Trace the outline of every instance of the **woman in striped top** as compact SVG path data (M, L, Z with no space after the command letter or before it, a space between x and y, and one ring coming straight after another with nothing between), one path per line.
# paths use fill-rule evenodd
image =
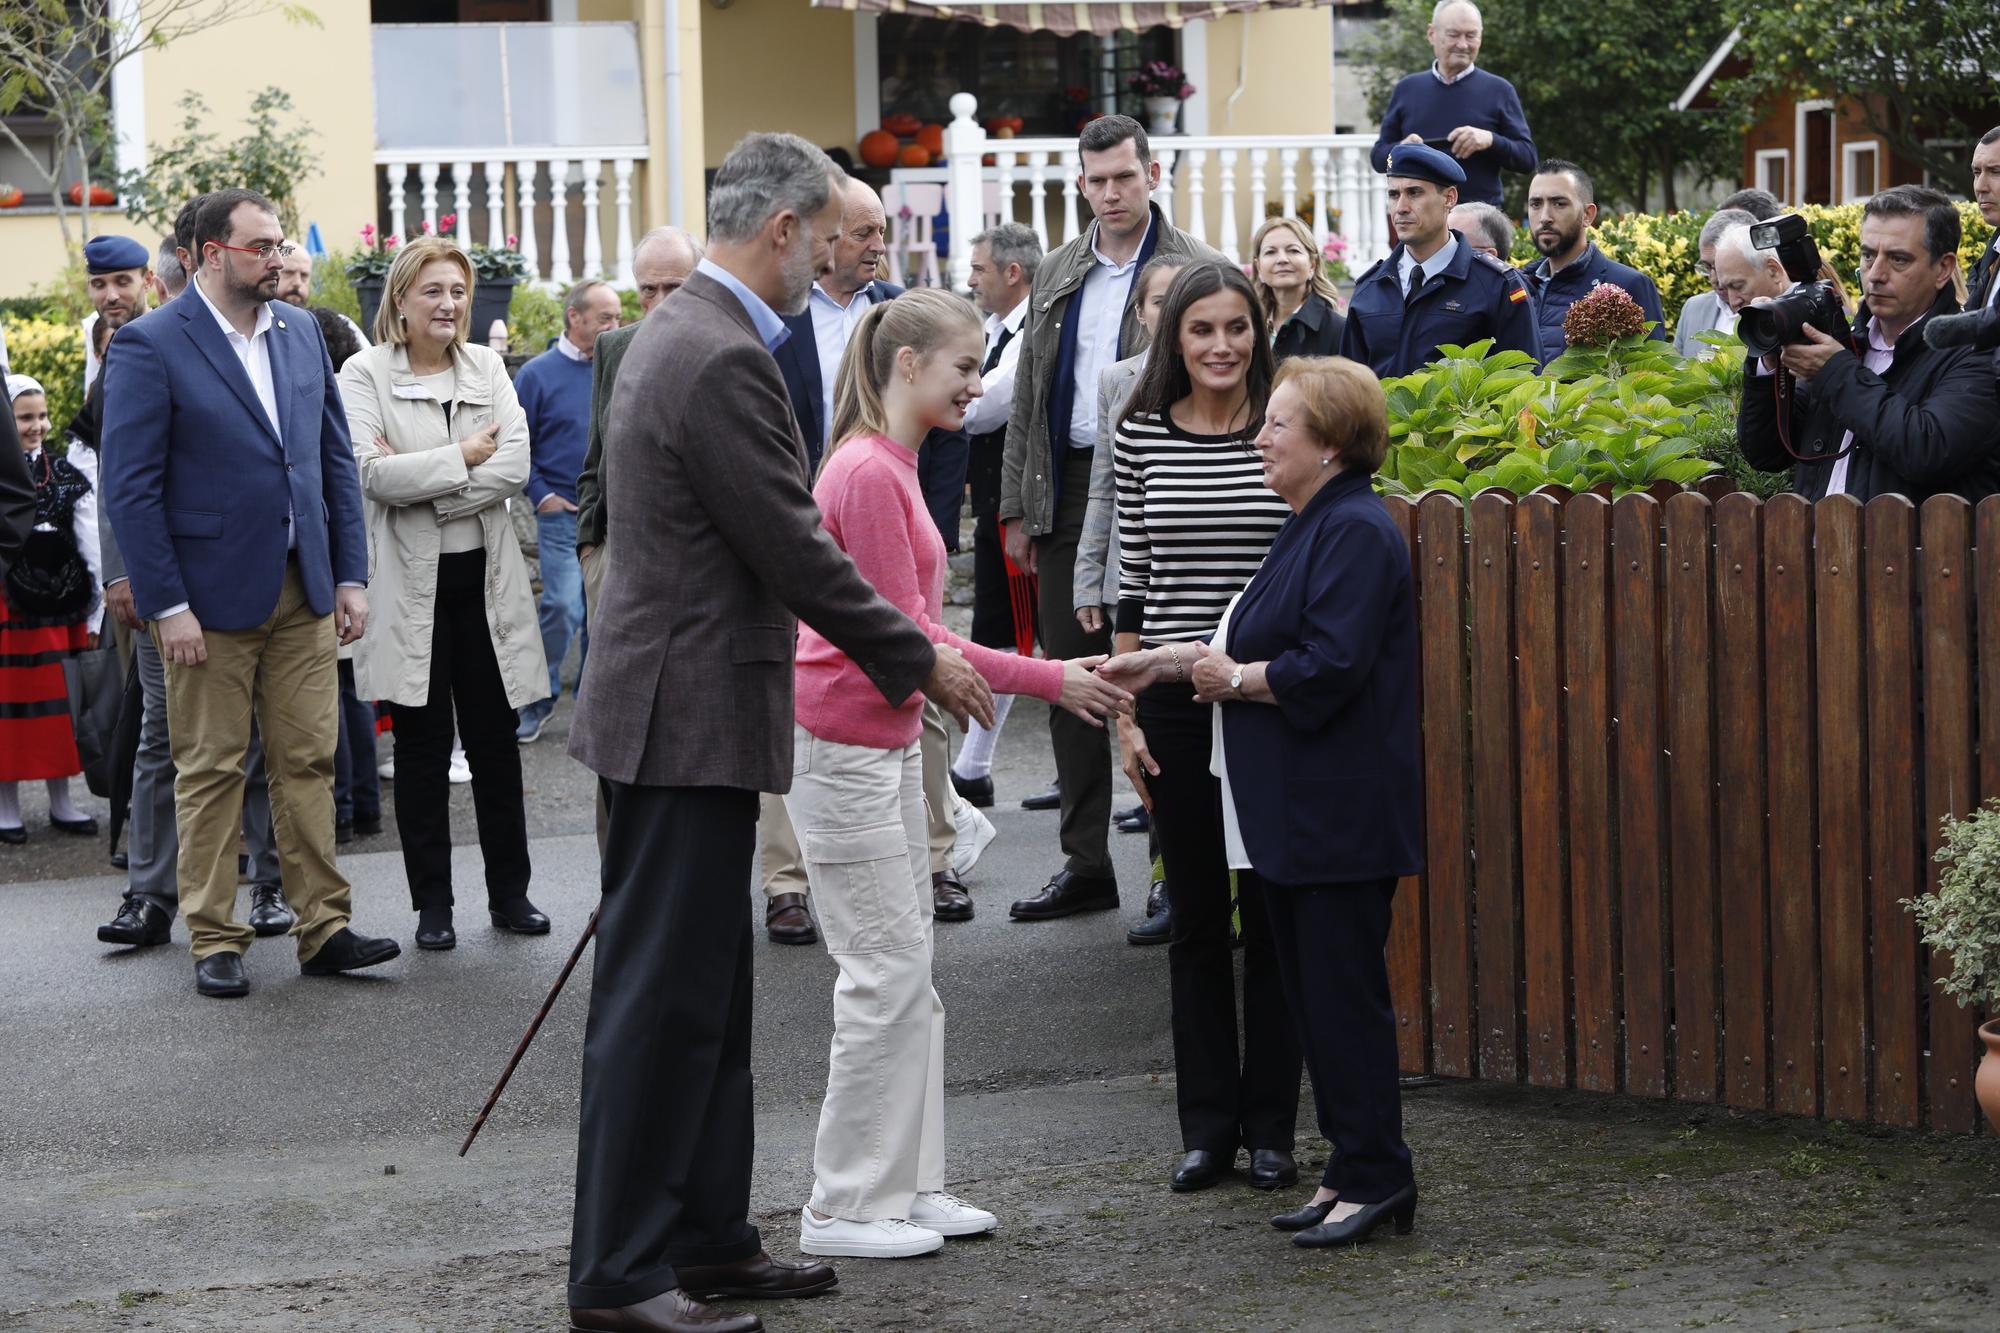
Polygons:
M1289 510L1264 484L1260 460L1250 447L1263 420L1274 364L1262 313L1248 280L1233 266L1204 261L1183 269L1170 288L1146 368L1113 435L1121 582L1114 629L1118 652L1165 646L1177 669L1138 697L1135 716L1119 718L1122 768L1152 813L1171 899L1169 961L1179 1114L1185 1155L1171 1181L1177 1192L1205 1188L1233 1167L1238 1147L1251 1151L1251 1184L1271 1189L1297 1181L1292 1153L1301 1059L1276 970L1273 944L1261 899L1245 894L1238 908L1245 945L1244 1049L1239 1060L1231 922L1231 878L1226 859L1219 782L1210 772L1211 717L1192 687L1193 645L1211 637L1226 605L1252 578Z

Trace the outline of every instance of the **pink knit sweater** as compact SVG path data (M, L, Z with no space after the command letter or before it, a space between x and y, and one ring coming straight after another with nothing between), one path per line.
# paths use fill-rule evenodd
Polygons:
M1025 693L1053 702L1060 697L1063 673L1061 661L1026 658L976 645L948 631L939 622L946 565L945 547L925 506L918 480L916 453L881 436L859 436L841 445L824 467L814 490L826 530L885 599L911 617L935 642L948 644L965 655L996 693ZM919 738L923 696L914 693L899 706L891 706L851 659L802 622L796 654L796 721L822 740L883 749L900 748Z

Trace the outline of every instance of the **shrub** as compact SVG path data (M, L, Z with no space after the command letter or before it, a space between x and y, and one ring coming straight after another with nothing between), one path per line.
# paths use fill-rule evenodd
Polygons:
M347 270L352 256L346 252L330 251L316 260L313 272L313 303L331 308L345 315L359 324L361 317L359 298Z
M523 283L515 287L509 307L508 318L510 352L532 355L541 353L564 329L560 299L532 283Z
M1938 986L1963 1006L1976 1005L1989 1009L2000 1006L2000 800L1993 800L1962 818L1947 817L1940 822L1943 840L1933 859L1945 868L1933 893L1900 901L1917 916L1923 942L1933 950L1949 950L1952 972L1938 979Z
M29 375L42 383L47 392L50 417L56 429L52 439L58 437L82 406L85 345L80 324L70 320L32 319L21 320L9 318L4 325L10 368L15 373Z
M242 137L224 144L207 128L219 121L196 90L185 93L178 103L184 113L179 138L165 145L151 144L144 169L125 172L117 182L127 216L167 232L184 202L198 194L232 186L254 189L275 204L287 235L298 236L302 231L295 198L300 184L318 174L317 133L303 122L281 127L279 115L292 116L294 109L289 95L277 87L265 87L253 97Z

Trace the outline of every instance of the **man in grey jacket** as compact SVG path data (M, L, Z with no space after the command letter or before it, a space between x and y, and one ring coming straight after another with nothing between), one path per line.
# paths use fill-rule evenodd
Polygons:
M1695 336L1714 329L1733 333L1736 313L1724 303L1714 283L1718 240L1730 227L1751 224L1758 219L1746 210L1724 208L1716 211L1704 224L1698 236L1699 268L1711 283L1710 289L1699 293L1685 303L1676 322L1673 348L1680 356L1708 359L1715 350Z
M1111 447L1109 430L1100 428L1097 390L1100 372L1138 344L1138 325L1132 295L1136 275L1156 253L1217 254L1169 224L1149 197L1162 179L1143 127L1128 117L1112 115L1088 123L1079 138L1080 188L1095 217L1085 234L1048 254L1032 283L1004 452L1000 511L1008 554L1016 565L1038 575L1040 625L1044 649L1052 659L1110 652L1109 630L1085 631L1072 607L1073 568L1087 507L1094 449ZM1064 865L1037 895L1012 904L1015 920L1037 920L1117 907L1118 891L1107 844L1112 795L1111 755L1104 732L1059 709L1051 709L1050 727L1059 784Z

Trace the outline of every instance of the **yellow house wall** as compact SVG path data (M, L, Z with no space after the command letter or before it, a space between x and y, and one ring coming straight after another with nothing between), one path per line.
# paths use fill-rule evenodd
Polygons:
M1209 96L1208 133L1218 135L1323 134L1332 132L1330 20L1325 10L1275 10L1224 18L1208 24L1206 82L1199 71L1189 73ZM1231 108L1227 103L1241 81L1243 90ZM1246 26L1249 33L1246 59L1244 41Z
M706 92L703 156L708 167L715 167L742 136L753 131L789 131L825 147L852 147L855 137L854 19L847 11L808 9L805 0L735 0L727 9L708 11L702 18L701 57Z

